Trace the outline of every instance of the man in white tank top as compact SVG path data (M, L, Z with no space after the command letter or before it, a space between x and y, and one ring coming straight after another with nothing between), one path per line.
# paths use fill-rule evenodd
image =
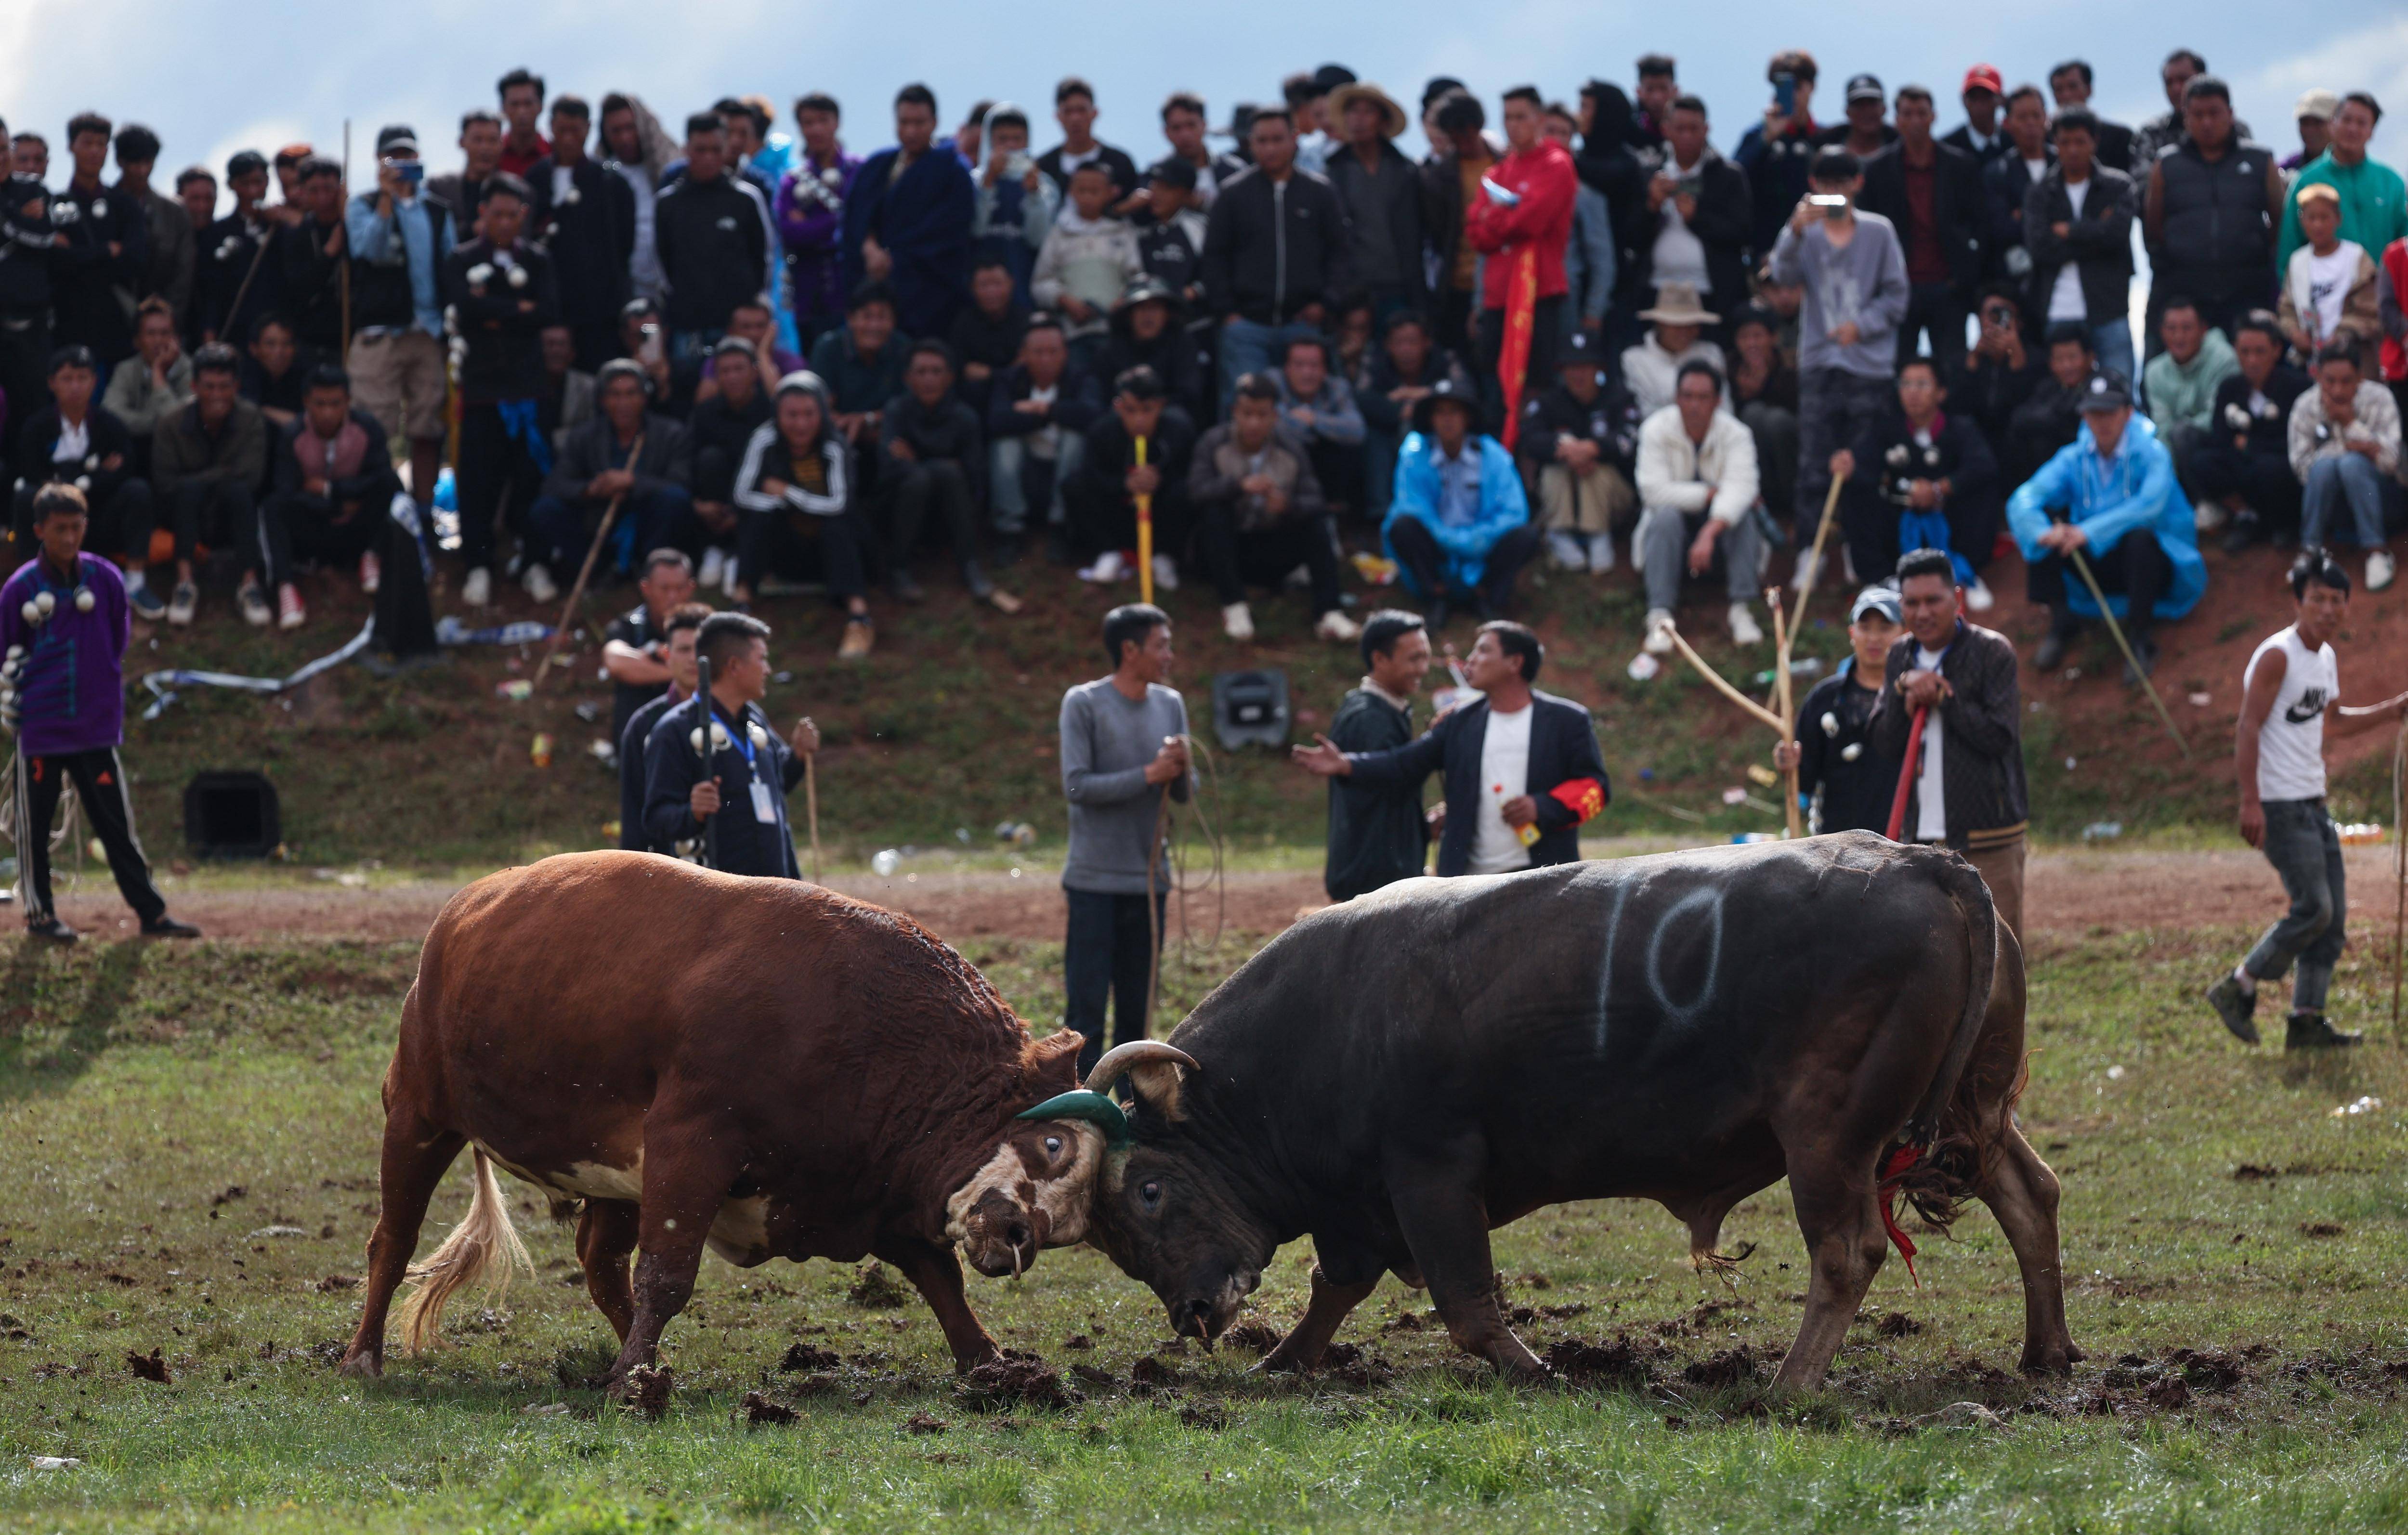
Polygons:
M2286 1049L2355 1045L2362 1036L2333 1028L2324 1015L2326 994L2344 940L2347 905L2342 846L2327 808L2323 745L2329 721L2336 734L2349 734L2398 720L2408 708L2408 694L2375 706L2340 707L2337 660L2331 643L2346 615L2351 581L2340 564L2320 549L2303 550L2290 573L2297 604L2296 623L2259 644L2244 671L2244 694L2235 739L2241 834L2273 864L2291 903L2286 914L2269 928L2241 965L2209 990L2208 1000L2233 1035L2253 1045L2260 1038L2253 1019L2258 982L2275 980L2296 965Z

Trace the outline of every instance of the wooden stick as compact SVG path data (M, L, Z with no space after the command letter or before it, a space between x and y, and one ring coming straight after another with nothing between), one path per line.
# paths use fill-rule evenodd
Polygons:
M2404 773L2408 773L2408 719L2404 719L2396 738L2392 779L2394 819L2392 833L2395 850L2395 875L2397 889L2395 904L2395 926L2392 963L2394 981L2392 998L2392 1026L2395 1040L2399 1034L2401 1007L2402 941L2403 930L2408 930L2408 828L2401 825Z
M569 631L570 624L589 581L601 548L611 531L628 493L623 492L612 498L590 545L564 608L561 621L539 666L535 681L539 687L553 666L558 652ZM639 461L645 439L640 432L629 451L627 467L631 475Z
M822 864L817 806L815 761L815 753L805 753L808 824L811 854L812 880L815 884L822 882Z
M1154 602L1152 495L1135 495L1135 524L1138 546L1138 560L1141 601L1150 605ZM1134 440L1135 463L1141 467L1147 465L1147 440L1140 437Z
M1695 652L1674 627L1668 626L1667 631L1680 653L1714 687L1753 717L1783 734L1784 740L1788 739L1787 727L1778 716L1742 693L1726 680Z
M2072 563L2091 593L2109 629L2133 673L2140 681L2162 722L2186 761L2191 754L2186 741L2146 672L2141 667L2134 652L2080 548L2070 550Z
M1770 594L1770 615L1775 628L1778 710L1786 723L1781 737L1784 746L1795 739L1795 712L1790 659L1791 644L1794 633L1784 619L1780 592L1776 587ZM1787 834L1792 839L1804 836L1799 808L1798 768L1794 763L1784 770L1786 792L1784 807Z
M1820 562L1828 535L1832 525L1844 481L1835 477L1828 491L1813 546L1812 555L1798 587L1796 611L1789 626L1793 631L1802 627L1808 601L1820 575Z

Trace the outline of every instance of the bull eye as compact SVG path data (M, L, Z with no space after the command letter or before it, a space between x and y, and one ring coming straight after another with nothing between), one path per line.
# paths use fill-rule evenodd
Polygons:
M1140 1185L1140 1196L1142 1202L1150 1208L1159 1204L1162 1197L1162 1187L1158 1182L1148 1181Z
M1049 1136L1044 1139L1044 1148L1049 1156L1057 1156L1061 1154L1063 1143L1059 1137Z

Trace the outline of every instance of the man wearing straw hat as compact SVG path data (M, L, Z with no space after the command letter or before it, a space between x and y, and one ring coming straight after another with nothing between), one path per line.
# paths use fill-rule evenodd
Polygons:
M1719 324L1721 316L1704 308L1696 286L1684 282L1666 282L1657 289L1655 306L1638 312L1637 318L1654 327L1647 337L1622 351L1621 364L1622 380L1644 415L1651 415L1673 403L1678 374L1691 363L1706 363L1721 373L1727 361L1720 346L1701 334L1706 328Z
M1392 142L1408 127L1406 111L1375 83L1347 83L1333 90L1325 101L1324 116L1337 127L1346 146L1331 155L1324 170L1349 221L1348 251L1356 290L1374 306L1375 323L1400 309L1426 310L1426 293L1423 279L1420 183L1417 170Z

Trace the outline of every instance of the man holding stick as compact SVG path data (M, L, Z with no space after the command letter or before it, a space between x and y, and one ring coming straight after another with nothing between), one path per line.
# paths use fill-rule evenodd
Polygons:
M2372 707L2340 707L2337 659L2331 643L2346 618L2352 582L2344 567L2326 551L2310 547L2296 559L2289 575L2297 607L2294 624L2262 641L2247 664L2235 749L2242 836L2274 866L2291 903L2289 911L2267 930L2241 965L2208 990L2207 999L2229 1031L2247 1044L2259 1042L2253 1016L2259 983L2296 966L2286 1038L2286 1051L2357 1045L2362 1035L2334 1029L2324 1014L2327 989L2345 941L2347 902L2343 848L2326 806L2325 735L2358 733L2408 716L2408 693Z
M760 704L769 681L768 625L748 615L719 612L703 621L696 633L697 669L710 678L707 719L710 735L709 777L705 775L697 741L706 725L705 699L689 699L666 710L646 739L645 836L655 848L695 839L713 831L713 867L730 874L800 879L800 872L786 816L785 796L804 778L806 761L819 747L819 733L810 718L798 719L789 741L776 737Z
M1955 568L1947 552L1923 548L1904 554L1897 567L1906 634L1892 649L1886 662L1886 684L1872 714L1868 751L1902 763L1903 816L1889 830L1899 840L1946 845L1971 862L1991 890L2000 917L2021 943L2028 797L2019 737L2020 703L2015 651L2007 637L1964 621Z

